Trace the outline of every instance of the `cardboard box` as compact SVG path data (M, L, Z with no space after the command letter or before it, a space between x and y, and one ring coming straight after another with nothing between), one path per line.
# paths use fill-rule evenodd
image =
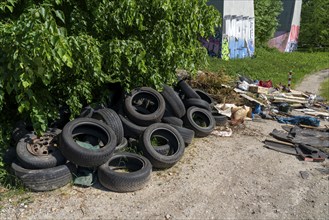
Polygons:
M253 93L257 93L268 94L268 88L263 87L254 85L249 85L249 91Z

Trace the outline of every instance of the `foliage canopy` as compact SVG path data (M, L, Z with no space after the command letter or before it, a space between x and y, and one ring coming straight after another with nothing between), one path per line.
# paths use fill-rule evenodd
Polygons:
M328 15L329 7L329 0L303 0L303 6L302 6L300 31L299 40L299 45L303 47L314 48L329 48L329 13Z
M262 46L267 44L267 43L274 34L278 26L278 16L282 11L283 10L282 1L276 0L254 0L255 16L255 41L257 45L258 46Z
M137 86L152 86L158 88L164 83L172 84L176 79L175 69L179 67L194 71L196 66L206 61L207 53L198 40L199 37L204 37L214 33L214 27L220 23L220 16L214 8L206 5L206 0L186 0L182 1L166 0L53 0L7 0L0 3L0 106L1 112L17 109L19 113L32 121L34 129L41 131L46 129L49 119L58 117L58 108L65 105L69 106L73 116L78 114L83 105L106 97L110 89L107 84L118 82L127 90Z

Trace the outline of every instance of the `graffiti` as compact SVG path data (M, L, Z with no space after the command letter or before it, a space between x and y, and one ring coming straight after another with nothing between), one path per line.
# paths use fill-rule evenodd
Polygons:
M274 38L273 38L268 42L268 46L277 48L279 51L284 52L292 52L296 50L297 49L299 32L300 27L296 25L292 25L290 31L290 32L281 31L277 31L275 34Z
M221 47L222 35L219 29L218 29L214 37L209 37L208 40L203 38L200 40L203 46L207 49L209 56L216 57L220 57L221 53Z
M201 43L207 50L209 55L213 57L217 57L221 58L225 60L238 58L253 57L255 48L254 45L254 18L249 17L245 16L240 16L230 15L224 17L223 25L223 29L218 29L215 36L207 39L200 39Z
M273 38L269 40L268 45L277 49L282 52L294 52L297 48L299 31L300 29L300 19L302 7L302 0L292 0L290 1L283 1L283 10L279 18L279 25Z
M289 36L289 32L282 31L278 31L277 33L276 31L274 38L271 39L268 43L269 47L273 47L278 49L279 51L283 52L285 51Z
M222 43L227 40L228 42L229 54L229 58L232 59L250 57L254 56L254 18L249 17L245 16L228 15L224 17L223 28L223 32Z
M229 51L229 45L228 40L227 38L223 38L222 44L221 57L224 60L229 60L230 56Z
M297 48L299 32L300 27L296 25L292 25L291 28L290 32L289 37L285 51L286 52L291 52L296 50Z

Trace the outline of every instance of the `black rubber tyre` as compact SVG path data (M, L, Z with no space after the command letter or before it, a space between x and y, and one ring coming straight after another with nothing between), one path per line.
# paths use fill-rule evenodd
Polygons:
M22 139L22 138L27 137L30 132L24 127L17 127L13 130L12 134L12 138L14 141L14 143L16 143Z
M119 114L119 116L122 122L124 130L125 137L128 138L136 138L138 139L140 135L144 132L147 127L143 127L135 124L125 117L123 115Z
M177 84L177 85L184 95L184 96L186 99L190 98L194 98L201 99L201 97L187 84L184 80L180 80Z
M228 121L228 117L219 113L216 113L212 112L212 114L216 122L216 126L224 126L226 125Z
M112 128L115 133L117 137L117 144L120 144L122 141L123 136L124 138L124 131L122 123L120 118L117 113L113 110L108 108L103 108L105 109L100 109L94 112L91 117L105 122L106 124Z
M33 191L47 191L54 190L61 187L66 185L72 181L72 176L71 172L74 172L74 167L71 163L50 168L42 169L26 169L21 166L16 162L11 163L11 168L15 176L19 178L26 187Z
M186 146L187 146L192 143L192 141L195 135L195 132L193 130L183 127L172 125L172 127L174 127L181 135L184 141L185 145Z
M124 110L127 116L130 120L138 125L143 126L147 126L157 122L160 122L165 110L165 101L161 94L155 90L151 88L147 87L142 87L137 89L132 90L130 95L125 98L124 106Z
M152 166L149 160L143 156L131 153L124 152L115 154L104 164L98 168L98 178L100 183L106 188L112 191L119 192L130 192L138 190L143 188L151 178ZM129 172L117 172L116 169L125 169Z
M40 137L38 137L31 133L27 136L23 138L17 143L16 148L17 158L23 167L29 169L40 169L49 168L61 165L66 163L66 158L62 154L58 147L58 137L61 132L61 129L51 129L46 132ZM50 146L45 149L41 149L43 154L38 155L34 155L28 150L28 146L34 147L31 140L44 140L40 145L46 144L52 142L51 146ZM36 144L36 146L38 149L40 144Z
M162 93L161 93L165 100L166 104L166 106L170 106L170 108L175 116L179 118L183 117L186 113L186 110L184 105L182 101L178 95L174 90L172 87L165 85L164 84Z
M210 111L201 108L195 107L190 107L187 111L187 112L183 120L184 122L184 126L193 130L194 130L196 138L197 137L204 137L209 135L213 130L216 124L215 120Z
M167 123L171 125L175 125L181 127L183 126L183 121L181 119L174 116L166 116L162 118L162 122Z
M187 109L193 106L205 109L209 111L211 111L211 107L209 103L204 100L200 99L193 98L189 98L189 99L184 100L184 104L186 108Z
M154 146L155 150L159 153L163 155L167 155L170 154L170 150L171 150L170 146L167 144L159 146Z
M114 151L116 146L117 140L116 136L114 132L109 126L104 123L92 118L78 118L66 124L63 129L61 136L60 143L60 149L63 155L74 164L84 167L96 167L106 162L110 158ZM102 142L104 146L98 149L91 149L83 148L74 141L80 137L86 135L91 135L97 137L100 143Z
M194 89L195 92L199 95L201 99L209 103L210 104L214 103L214 99L207 93L202 90L198 89Z
M145 157L149 159L153 166L153 167L163 169L171 167L177 163L180 160L184 153L185 147L184 141L182 137L178 131L170 125L161 123L156 123L149 126L144 132L140 139L140 146L143 152ZM167 140L167 143L170 147L170 152L166 155L162 155L164 154L158 152L151 142L153 136L160 136Z
M87 106L83 108L80 113L79 117L83 117L90 118L93 114L94 110L91 106Z
M115 149L114 153L116 153L124 151L124 150L128 145L128 140L124 137L123 136L121 143L115 147Z
M17 160L17 158L16 149L13 147L8 147L10 148L6 149L3 155L2 162L3 160L4 164L9 165L16 160Z

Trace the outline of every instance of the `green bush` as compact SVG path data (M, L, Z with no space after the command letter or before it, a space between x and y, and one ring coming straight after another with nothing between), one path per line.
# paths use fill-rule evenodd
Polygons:
M301 17L300 33L299 38L299 44L301 47L314 48L320 49L323 48L329 48L329 27L328 29L329 21L329 13L328 15L329 7L329 2L326 0L304 0L303 3Z
M255 38L256 46L263 46L267 44L267 43L274 34L276 30L279 23L278 22L278 16L282 11L283 10L282 1L276 0L254 0L255 14Z
M175 70L178 66L192 71L201 63L205 62L207 54L197 39L214 33L214 28L219 22L219 14L215 9L206 5L206 0L171 1L159 0L104 0L100 1L86 0L81 1L73 0L32 0L28 1L10 0L1 3L0 8L2 15L0 21L0 109L4 111L4 106L11 106L16 107L19 113L30 118L35 129L39 131L45 130L49 119L57 117L59 105L68 105L73 115L77 115L84 104L100 99L107 94L106 89L100 94L99 90L109 83L118 82L127 90L139 86L152 86L158 88L164 83L172 84L176 79Z

